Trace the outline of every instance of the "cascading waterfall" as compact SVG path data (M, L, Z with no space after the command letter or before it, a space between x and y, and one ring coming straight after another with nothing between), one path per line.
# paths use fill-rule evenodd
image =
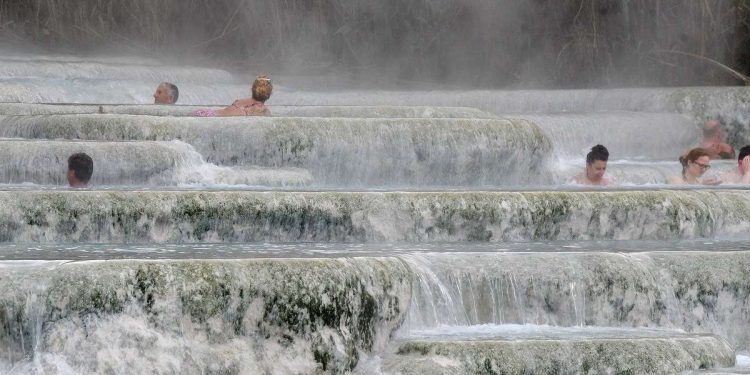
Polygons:
M578 114L526 115L521 118L537 124L553 143L555 153L562 158L580 158L590 150L592 145L604 144L617 159L636 158L642 157L644 150L651 150L648 158L663 159L674 159L701 139L700 127L691 119L677 114L655 113L606 112L608 113L582 113Z
M749 92L746 88L730 87L689 87L687 88L661 88L594 90L572 90L466 91L461 93L432 91L428 92L389 92L385 94L363 91L342 93L320 92L312 93L289 93L280 104L293 105L323 105L330 104L369 105L380 104L466 106L473 107L497 114L528 114L569 112L578 113L586 113L610 111L630 111L656 113L665 112L672 113L676 112L690 116L698 123L708 118L722 116L726 121L728 139L737 145L750 144L750 134L748 126L750 107Z
M3 294L0 301L4 329L0 333L0 370L7 371L12 364L34 355L35 361L25 364L22 371L55 372L70 368L93 372L125 373L135 371L199 373L213 372L312 372L321 361L324 370L339 371L352 369L357 361L357 350L381 350L400 322L409 297L409 281L405 267L397 259L353 259L308 260L182 261L149 262L129 261L68 263L52 261L21 265L3 265Z
M273 106L273 115L279 117L332 117L355 118L495 118L496 116L473 108L463 107L401 106ZM176 105L101 105L83 104L79 105L63 104L0 103L0 113L8 115L99 114L113 114L163 116L192 116L193 111L207 106ZM213 109L220 109L224 107L207 107Z
M647 327L667 327L688 329L694 332L718 332L739 348L750 347L750 334L742 328L748 324L741 311L747 308L747 275L742 271L750 261L750 253L743 251L724 251L713 249L711 254L696 252L666 252L615 254L598 252L526 253L511 252L498 254L470 253L444 255L422 254L404 257L414 273L412 308L402 328L404 334L447 325L522 324L560 326Z
M290 167L309 169L319 185L347 186L416 185L521 185L538 183L547 180L546 165L550 159L550 142L534 124L523 120L422 118L392 119L300 118L201 118L151 117L127 115L58 115L54 116L0 116L0 136L49 139L60 138L108 141L121 140L166 140L179 139L191 145L210 162L225 165L256 165L268 167Z
M679 173L678 154L699 142L702 119L723 114L732 143L744 142L749 90L741 88L676 88L538 91L314 91L295 88L294 77L274 77L275 92L268 103L274 116L266 118L195 118L190 115L195 108L219 108L249 94L250 79L215 69L173 66L142 58L89 58L49 55L3 54L0 65L0 237L0 372L15 374L80 373L404 373L665 373L734 366L737 352L750 351L748 328L750 191L740 185L696 189L664 185L667 177ZM583 167L585 152L595 143L604 143L612 152L608 172L622 186L589 190L568 183ZM66 158L77 151L89 153L96 163L90 189L65 189ZM160 81L172 81L180 87L179 106L151 105L153 92ZM735 161L711 163L718 170L734 169Z
M204 161L202 156L194 150L192 146L180 141L132 141L110 142L62 141L5 139L0 141L0 157L9 161L0 167L0 182L8 184L62 185L66 183L67 158L74 153L85 152L97 161L96 171L90 183L97 185L150 186L182 186L194 184L214 184L284 186L301 186L311 183L311 177L307 171L297 168L244 168L217 166Z
M517 193L499 192L471 193L449 192L436 193L406 192L277 192L229 191L50 191L0 191L0 242L124 242L128 243L199 242L391 242L398 241L430 243L476 241L484 242L605 239L672 240L701 238L746 239L750 224L750 202L747 191L727 190L707 191L539 192Z
M32 183L42 185L62 185L66 183L67 159L69 155L78 152L86 152L99 162L91 183L103 184L143 185L150 179L168 172L178 164L200 162L200 156L190 146L178 141L166 142L104 142L54 141L36 141L8 139L0 141L0 150L3 160L7 160L0 169L0 180L5 184Z

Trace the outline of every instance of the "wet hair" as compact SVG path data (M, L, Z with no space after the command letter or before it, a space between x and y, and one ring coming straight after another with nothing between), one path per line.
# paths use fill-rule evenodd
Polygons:
M68 158L68 169L73 171L77 179L83 183L88 183L93 173L93 161L91 157L85 153L75 153Z
M591 165L594 161L599 160L604 161L608 161L609 153L605 146L598 144L593 147L586 157L586 163Z
M179 91L177 86L171 83L167 82L163 82L162 84L166 86L169 91L170 95L173 99L172 104L176 103L178 99L179 95Z
M683 168L683 172L684 174L689 162L694 162L701 157L705 156L710 157L709 153L705 149L701 148L695 148L688 151L682 155L678 159L681 164Z
M750 156L750 144L744 146L739 150L738 161L738 162L743 160L745 157Z
M682 155L678 159L683 166L686 166L688 161L695 162L699 158L705 156L709 156L709 153L705 149L701 148L695 148L688 151Z
M264 102L270 98L272 92L273 86L269 77L265 75L259 75L253 83L252 88L252 98L260 102Z

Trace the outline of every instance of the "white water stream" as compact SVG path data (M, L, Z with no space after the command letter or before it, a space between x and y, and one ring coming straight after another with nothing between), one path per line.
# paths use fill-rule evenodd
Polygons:
M553 360L513 357L507 342L533 352L563 353L571 359L557 368L625 368L659 362L659 353L673 357L673 371L712 367L749 368L748 289L750 201L746 187L680 188L666 185L667 177L679 173L678 154L699 142L701 119L721 114L737 122L729 129L735 143L750 138L742 132L750 90L737 88L678 88L548 91L308 91L288 77L275 77L270 118L191 118L193 108L226 105L249 94L249 81L217 69L164 66L150 59L15 55L0 58L0 108L0 306L0 371L13 374L138 373L313 373L317 371L379 373L456 369L455 373L475 371L459 358L481 358L491 364L499 358L518 358L530 368L545 369ZM609 172L618 186L594 190L571 185L571 177L582 170L586 151L597 142L610 148ZM74 190L65 187L66 158L74 152L88 152L96 161L91 189ZM612 350L643 355L637 360L594 364L586 344L620 341ZM151 106L151 95L160 81L172 81L180 86L180 106ZM714 162L711 173L734 168L734 161Z

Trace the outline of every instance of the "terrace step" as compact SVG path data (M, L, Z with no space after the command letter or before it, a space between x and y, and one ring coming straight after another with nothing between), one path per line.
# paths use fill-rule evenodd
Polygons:
M566 328L543 326L512 326L458 327L438 331L417 333L416 337L396 344L396 351L383 359L382 369L386 372L406 374L479 374L525 373L544 374L577 373L587 374L594 373L670 374L683 371L719 367L732 367L735 362L735 352L725 340L717 336L688 334L678 331L647 329L618 329L602 327L584 327Z

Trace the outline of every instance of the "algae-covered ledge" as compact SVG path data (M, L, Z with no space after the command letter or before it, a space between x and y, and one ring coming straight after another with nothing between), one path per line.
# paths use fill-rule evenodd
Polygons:
M528 192L317 192L193 191L98 191L0 192L0 240L7 242L190 243L205 242L379 242L385 241L430 242L561 240L626 239L657 240L703 238L746 233L750 228L750 192L735 190L708 191Z
M295 361L309 368L338 373L351 370L357 365L360 352L382 351L395 330L403 322L410 298L412 276L403 262L393 258L276 259L197 261L117 261L70 263L58 266L54 273L48 273L44 267L28 269L0 278L0 284L6 292L2 297L0 315L4 351L18 360L36 350L59 354L76 361L75 366L93 370L107 368L101 357L103 349L126 356L131 349L147 352L155 350L166 341L183 348L171 354L192 372L201 369L187 357L210 356L213 351L245 348L247 355L229 359L226 369L242 367L239 358L250 361L261 370L283 370L283 364L267 360L267 356L277 356L280 361ZM58 339L63 335L70 336L73 343L79 337L104 335L123 322L143 328L131 334L142 338L134 342L113 336L108 344L87 355L73 355L81 349ZM156 342L148 337L161 337ZM211 350L199 343L210 344Z

